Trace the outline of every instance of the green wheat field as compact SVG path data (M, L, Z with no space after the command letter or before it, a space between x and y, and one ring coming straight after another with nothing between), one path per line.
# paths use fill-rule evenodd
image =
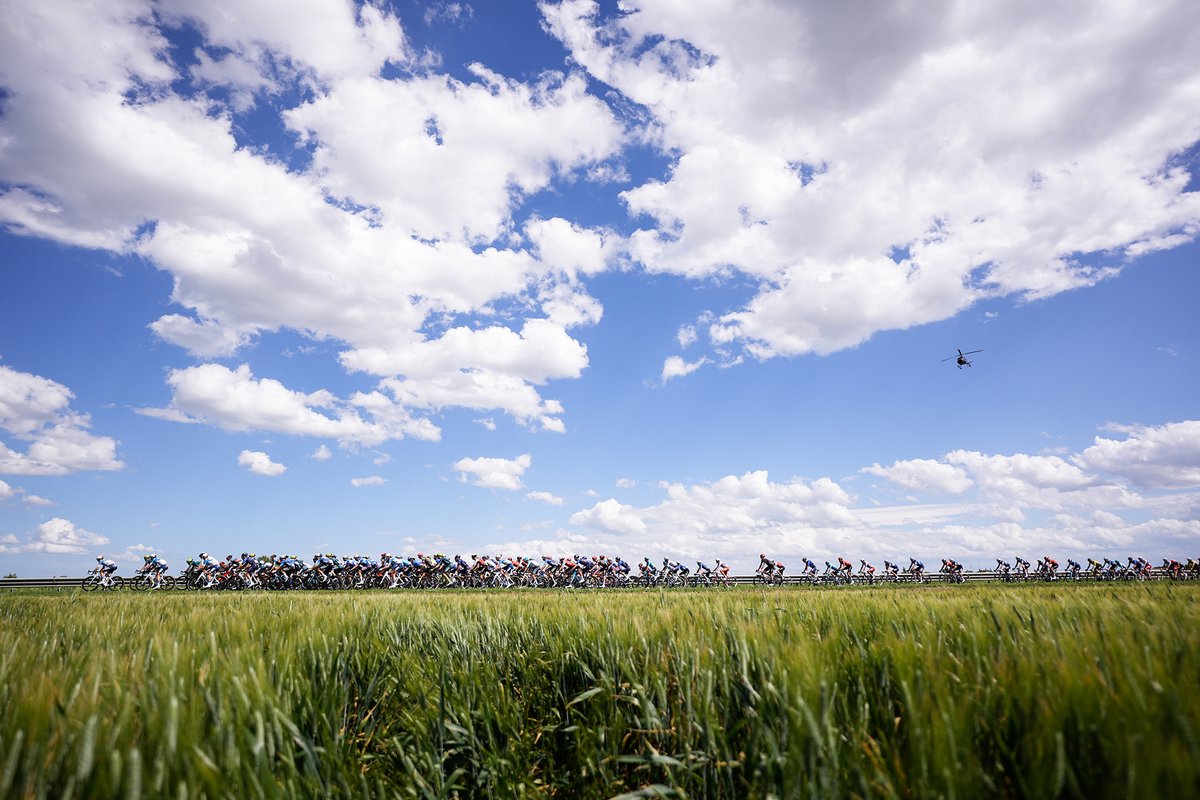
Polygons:
M907 588L569 592L544 591L200 594L9 592L0 597L0 797L346 798L369 797L461 798L1196 797L1200 787L1200 585L978 586Z

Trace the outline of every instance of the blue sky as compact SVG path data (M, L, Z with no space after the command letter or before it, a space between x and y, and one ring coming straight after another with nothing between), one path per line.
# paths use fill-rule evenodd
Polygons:
M721 558L747 570L764 550L783 560L951 558L979 567L1020 556L1200 556L1200 327L1194 306L1200 294L1200 9L1187 2L1110 5L1051 3L1020 11L954 2L854 7L772 2L706 4L229 2L119 0L94 9L54 1L0 12L0 571L24 574L78 574L101 552L131 563L152 548L176 566L195 552L489 552ZM958 348L981 351L969 370L942 361Z

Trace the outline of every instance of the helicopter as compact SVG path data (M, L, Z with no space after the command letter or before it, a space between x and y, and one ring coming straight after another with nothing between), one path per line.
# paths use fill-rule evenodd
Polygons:
M951 356L941 360L944 362L953 359L956 361L956 366L960 369L964 366L970 367L973 363L966 356L984 351L982 349L964 352L960 349L957 350L957 356Z

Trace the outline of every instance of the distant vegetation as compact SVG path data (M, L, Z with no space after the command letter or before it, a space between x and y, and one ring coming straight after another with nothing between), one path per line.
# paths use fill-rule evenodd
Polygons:
M556 797L560 798L657 797L1193 797L1200 783L1200 585L1157 585L981 586L894 589L460 593L156 594L9 593L0 597L0 797Z

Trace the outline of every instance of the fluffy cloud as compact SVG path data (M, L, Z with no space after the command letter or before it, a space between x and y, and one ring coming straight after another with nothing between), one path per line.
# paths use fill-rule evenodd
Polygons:
M464 458L454 463L453 468L461 473L461 479L477 486L496 489L515 490L522 488L521 477L532 464L531 454L523 454L514 459L486 457L474 458Z
M590 509L577 512L570 517L571 524L594 528L605 532L623 535L644 534L647 530L647 524L641 517L637 510L614 499L607 499L596 504Z
M1062 5L1006 6L947 0L916 5L873 1L852 15L842 6L766 0L696 4L633 3L606 17L591 0L541 4L548 28L591 74L649 111L653 141L674 161L668 175L623 192L630 213L655 220L631 236L631 254L648 269L698 277L737 270L759 282L760 290L743 308L726 310L707 330L715 345L741 344L755 357L828 352L855 345L880 330L900 329L952 316L987 296L1038 298L1100 281L1140 254L1189 241L1200 229L1200 194L1184 191L1190 176L1175 158L1200 138L1200 8L1186 0L1164 0L1136 6L1092 4L1066 14Z
M322 444L309 456L315 460L323 462L332 457L332 453L326 445Z
M1071 509L1104 507L1133 508L1141 506L1141 497L1119 482L1089 473L1060 457L1022 454L1006 455L990 455L967 451L953 451L945 457L946 462L964 469L977 486L981 499L996 506L994 514L1008 508L1019 519L1021 509L1033 508L1058 512Z
M588 94L584 77L546 74L533 86L504 78L479 64L468 66L476 80L467 84L438 74L404 81L351 80L287 113L288 125L317 142L314 164L331 194L380 209L384 219L399 219L408 230L425 239L496 240L508 225L514 190L521 197L548 187L555 170L569 171L609 157L619 143L620 131L605 105Z
M1138 427L1129 429L1127 439L1119 440L1097 437L1094 445L1080 453L1076 461L1088 469L1110 473L1151 489L1190 488L1200 486L1200 421L1190 420L1156 427Z
M54 505L52 501L37 495L29 493L22 487L14 487L0 479L0 502L18 497L22 499L25 504L32 506L49 506Z
M353 487L358 488L363 487L378 486L386 484L387 480L381 476L376 475L366 477L356 478L352 478L350 482Z
M545 73L531 82L514 81L475 63L464 81L430 71L435 59L411 50L396 14L374 5L315 0L295 4L218 2L204 5L136 0L89 6L53 1L36 6L5 7L0 32L0 82L8 90L0 133L0 220L12 230L77 245L141 255L173 277L172 299L180 308L151 324L154 333L202 358L232 355L262 333L286 328L338 344L341 366L395 382L390 410L377 405L373 422L357 421L347 399L331 424L301 407L288 412L286 422L243 407L217 408L205 397L199 415L186 410L189 378L214 380L214 374L175 373L176 411L158 410L161 419L202 419L225 427L332 436L345 443L437 434L432 423L406 420L409 408L421 411L459 404L474 409L498 410L544 430L562 431L561 406L539 393L546 381L575 378L587 364L586 349L565 330L599 320L601 309L576 280L605 269L621 252L621 238L560 219L514 219L522 200L560 180L575 180L618 152L625 134L606 104L592 95L582 74ZM276 154L263 142L239 143L254 130L237 122L239 113L280 107L282 97L298 97L278 118L289 142ZM176 52L161 27L186 22L199 32L199 41ZM297 395L288 404L306 406L312 398Z
M24 452L16 451L0 440L0 474L41 475L62 475L74 472L92 470L109 471L122 469L124 465L116 456L116 441L109 437L97 436L89 432L90 416L71 410L70 403L74 396L67 387L46 378L0 366L0 430L29 444Z
M160 4L161 12L170 18L191 20L203 28L209 47L226 51L219 59L202 59L197 69L213 82L250 91L277 84L276 73L282 68L267 57L272 54L296 70L306 70L318 81L375 75L385 63L407 64L416 56L409 49L398 18L378 6L367 3L354 9L320 0L285 1L267 0L249 6L234 0L215 0L198 7L183 0L168 0ZM240 62L238 66L221 66L228 61ZM307 24L294 24L296 19L304 19Z
M272 461L267 453L259 451L242 450L238 458L238 464L254 474L270 477L275 477L283 474L287 468L282 464Z
M544 491L531 491L526 494L527 498L551 505L558 506L564 505L564 499L550 492Z
M37 526L35 539L17 549L23 552L36 552L60 554L81 554L97 546L107 544L110 540L103 536L77 526L68 520L56 517Z
M413 419L407 411L378 392L355 394L343 401L324 389L309 394L291 390L275 379L256 379L246 363L233 370L216 363L171 371L167 381L173 390L172 404L165 412L188 419L204 421L226 429L238 431L256 430L332 438L344 443L371 445L408 436L435 441L441 436L439 429L426 419ZM161 415L164 410L150 410Z
M603 500L570 516L569 523L605 533L637 538L687 554L699 556L717 549L724 555L736 547L752 548L765 541L777 548L787 541L793 547L802 541L811 541L811 533L818 528L855 526L857 522L848 509L850 498L837 484L825 477L809 484L796 479L782 484L771 482L766 471L757 471L738 476L730 475L711 483L690 486L668 483L662 484L667 496L663 502L646 508L636 508L613 499Z
M884 468L877 463L862 470L862 472L883 477L906 490L939 494L956 494L966 491L972 484L963 468L926 459L914 459L896 462L890 467Z
M708 358L704 357L692 362L688 362L679 356L670 356L665 359L660 376L660 381L665 384L668 380L678 377L683 377L695 371L709 362Z

